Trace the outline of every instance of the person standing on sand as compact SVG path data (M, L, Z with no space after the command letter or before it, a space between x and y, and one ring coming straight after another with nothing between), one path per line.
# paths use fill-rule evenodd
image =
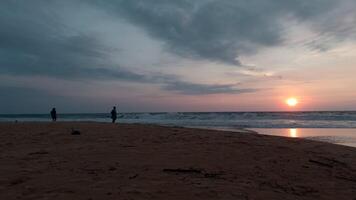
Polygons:
M117 114L116 107L114 106L111 112L111 115L112 123L116 123L115 122L117 118Z
M56 121L57 119L57 117L56 108L52 108L51 112L50 112L52 120L52 121Z

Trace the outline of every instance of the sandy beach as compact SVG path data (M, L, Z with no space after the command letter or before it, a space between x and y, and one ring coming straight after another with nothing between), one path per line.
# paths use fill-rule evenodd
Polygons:
M103 199L175 199L179 200L196 199L241 199L246 200L261 199L286 200L305 199L356 200L356 148L294 138L287 138L247 133L228 132L174 127L164 127L151 125L59 122L57 123L0 123L0 199L61 199L65 200L76 199L90 200ZM79 131L81 135L72 135L72 129Z

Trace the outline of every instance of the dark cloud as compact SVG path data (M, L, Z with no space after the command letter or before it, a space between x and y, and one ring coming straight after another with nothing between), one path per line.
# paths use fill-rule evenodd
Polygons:
M112 78L141 83L157 84L161 86L165 90L170 91L177 92L181 94L194 95L223 94L221 93L235 94L250 93L258 91L257 89L247 88L240 88L235 84L200 84L187 81L182 81L180 77L172 75L162 74L138 74L127 71L117 72L119 71L114 71L103 69L97 69L93 74L98 77L98 76L102 76L106 78Z
M73 96L63 95L55 91L51 91L43 89L36 88L32 88L29 86L0 86L0 92L1 96L0 101L0 114L29 113L49 113L51 108L56 107L60 117L61 113L75 113L84 112L101 113L106 111L104 110L110 111L112 104L124 103L132 108L136 108L134 106L142 108L142 105L137 105L133 102L126 102L119 99L113 99L102 97L96 95L90 96Z
M314 28L319 31L322 39L306 41L304 45L323 50L329 49L333 41L324 39L338 34L343 39L355 33L354 24L356 17L353 13L355 4L350 0L335 1L331 0L247 0L177 0L173 1L161 0L115 0L99 1L95 0L87 1L65 1L61 4L55 1L38 0L34 1L17 1L5 0L0 2L0 66L0 73L5 73L46 75L79 76L83 73L87 75L92 72L105 71L101 68L117 68L120 72L125 71L108 61L107 55L117 50L102 45L96 36L68 26L59 19L58 7L78 7L89 2L98 9L109 11L143 28L152 36L165 42L169 50L181 56L223 62L238 65L242 65L237 56L256 52L259 48L282 44L284 32L280 22L285 18L292 16L300 21L309 20L316 23ZM348 12L341 13L343 10L333 13L334 9L341 2L350 4ZM344 13L348 20L343 19ZM82 70L83 67L89 71Z
M110 0L99 3L107 9L135 24L143 28L152 36L161 40L164 40L171 51L183 56L192 58L205 59L237 65L242 65L237 56L256 52L259 48L278 45L282 43L284 31L281 25L282 20L291 16L300 21L307 20L317 20L318 17L327 13L338 4L338 1L328 0L251 0L247 1L243 0L177 0L173 1L161 0L150 1L148 0Z
M233 84L219 85L212 85L196 84L187 82L177 81L173 81L164 86L164 89L169 90L177 91L180 93L190 95L196 95L217 94L225 93L230 94L234 94L249 93L256 92L259 90L257 89L250 89L244 88L246 89L239 89L235 87L237 86Z
M55 16L54 7L49 3L42 1L38 1L39 3L28 3L21 1L5 1L1 1L0 14L0 55L0 73L12 74L21 75L19 74L49 75L65 77L77 76L84 72L83 68L94 68L105 64L105 56L109 51L97 41L95 37L86 34L79 31L73 31L59 21Z
M102 45L100 41L94 36L74 29L62 24L56 15L55 8L57 7L53 3L45 1L28 2L10 1L2 1L0 9L0 73L14 75L42 75L55 77L65 79L97 79L120 80L142 83L156 84L160 85L167 90L177 91L186 94L201 94L224 93L230 92L237 93L247 92L247 90L235 89L229 85L204 85L181 81L179 77L161 74L142 74L134 72L116 65L110 61L109 56L114 50Z
M54 105L58 108L65 108L69 111L78 110L74 107L80 105L82 109L84 106L89 110L90 106L84 104L88 104L84 98L80 100L68 97L58 95L47 92L39 89L20 87L10 87L0 86L0 91L1 95L0 102L0 113L3 114L16 112L19 113L47 113L49 109L53 107Z
M242 89L234 85L199 84L185 81L176 76L161 74L144 74L121 67L111 61L109 56L118 50L103 45L97 36L69 26L62 21L58 7L75 7L90 2L90 6L94 6L98 9L114 13L115 17L124 18L128 21L141 27L151 36L160 40L164 41L170 51L182 56L197 59L204 59L238 65L242 65L237 56L254 53L260 48L278 45L283 43L283 29L280 22L283 18L291 16L301 21L309 20L317 24L314 28L329 37L340 34L346 37L355 30L350 25L350 20L346 21L336 18L328 23L321 17L334 8L338 1L328 0L246 0L177 0L173 1L161 0L150 1L146 0L66 1L62 4L57 1L19 1L3 0L0 4L0 74L21 75L43 75L66 79L108 79L161 85L163 89L188 94L244 93L257 91L253 89ZM322 49L330 47L326 44L320 44L319 40L306 45ZM351 22L355 22L355 15L348 13Z

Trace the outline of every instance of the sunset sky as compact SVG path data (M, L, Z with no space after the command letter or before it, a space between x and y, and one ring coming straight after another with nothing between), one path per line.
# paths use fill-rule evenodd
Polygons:
M356 110L356 0L173 0L63 0L0 0L0 114L11 113L46 113L54 106L61 112L106 112L114 105L118 105L119 111L128 112L163 111L267 111L312 110ZM290 97L298 98L299 104L294 107L287 106L285 102Z

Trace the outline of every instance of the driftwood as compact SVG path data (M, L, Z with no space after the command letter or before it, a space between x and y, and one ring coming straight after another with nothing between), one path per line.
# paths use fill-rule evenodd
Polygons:
M80 135L82 133L80 131L73 129L72 128L71 135Z
M333 165L326 163L315 160L309 159L309 162L322 166L326 167L333 168Z
M221 173L209 173L204 170L192 168L186 169L178 168L174 168L176 169L163 169L163 172L179 174L198 174L205 178L220 179L222 179L221 175L224 175Z
M134 179L139 176L139 174L135 174L135 175L129 177L129 179Z
M38 152L33 152L27 154L29 155L38 155L49 154L49 152L45 151L36 151Z
M192 168L186 169L177 168L175 169L163 169L163 172L179 173L196 173L198 174L202 173L202 170Z

